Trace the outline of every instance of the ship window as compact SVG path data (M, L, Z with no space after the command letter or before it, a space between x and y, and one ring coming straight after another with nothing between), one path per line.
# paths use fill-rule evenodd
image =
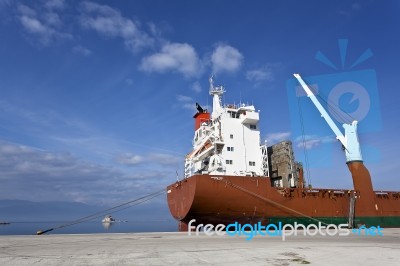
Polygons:
M249 161L249 166L255 166L255 162L251 161Z
M250 129L256 129L256 125L250 125Z
M234 147L227 147L227 151L234 151Z
M235 112L227 112L229 113L231 118L238 118L237 115L237 113Z
M232 160L226 160L226 164L228 164L232 165L233 164Z
M230 134L230 139L233 139L233 134Z

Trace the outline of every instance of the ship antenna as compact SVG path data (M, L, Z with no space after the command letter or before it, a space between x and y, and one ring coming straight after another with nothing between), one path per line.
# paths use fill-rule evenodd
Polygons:
M176 177L178 182L180 182L179 177L178 171L176 169Z
M214 88L214 80L213 79L215 75L213 72L210 76L209 80L210 86L210 90L211 92Z

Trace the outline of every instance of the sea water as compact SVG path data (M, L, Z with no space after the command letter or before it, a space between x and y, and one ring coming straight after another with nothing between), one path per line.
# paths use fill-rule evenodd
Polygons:
M72 222L66 221L61 221L45 222L41 221L23 222L10 222L10 224L0 225L0 235L35 235L39 231L44 231L52 228L57 228L47 234L83 234L106 233L122 233L145 232L174 232L178 230L177 222L171 219L171 220L138 221L120 221L109 223L103 223L100 221L93 221L85 222L57 229L58 227Z

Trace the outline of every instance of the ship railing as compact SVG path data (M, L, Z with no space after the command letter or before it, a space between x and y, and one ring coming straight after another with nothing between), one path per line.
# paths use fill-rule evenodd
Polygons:
M321 190L313 189L306 189L308 190L304 190L308 193L319 193L320 191Z
M379 191L381 192L375 192L376 195L389 195L389 192L385 192Z
M354 195L358 195L359 193L358 191L350 190L339 190L319 189L315 189L295 188L282 188L278 190L282 196L288 197L292 197L296 194L301 197L311 197L326 198L347 197L351 197Z
M341 190L336 190L332 192L335 194L344 194L345 192Z
M392 191L374 191L376 195L377 194L399 194L400 192Z
M399 199L400 201L400 192L390 191L375 191L375 194L376 198L383 199Z
M226 104L225 103L224 108L235 109L239 109L240 107L240 105L234 104Z

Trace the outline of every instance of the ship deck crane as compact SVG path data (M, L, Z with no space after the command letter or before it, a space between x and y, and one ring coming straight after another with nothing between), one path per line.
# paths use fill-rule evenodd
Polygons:
M298 73L293 75L299 82L311 100L319 111L334 133L345 149L347 165L352 175L354 189L359 193L357 197L356 208L356 215L375 215L379 208L375 201L375 194L373 190L372 182L370 174L368 170L363 163L357 132L357 126L358 122L354 121L350 124L343 124L345 131L344 136L342 133L324 108L320 103L313 92ZM359 213L357 209L362 209L364 213Z
M359 140L358 141L357 126L358 122L355 120L350 124L342 124L345 130L345 134L344 136L337 126L324 108L320 103L313 92L308 86L299 74L294 74L294 76L299 82L305 91L307 95L311 100L319 111L332 130L335 134L337 139L340 141L344 148L346 153L346 162L361 161L362 163L362 157Z

